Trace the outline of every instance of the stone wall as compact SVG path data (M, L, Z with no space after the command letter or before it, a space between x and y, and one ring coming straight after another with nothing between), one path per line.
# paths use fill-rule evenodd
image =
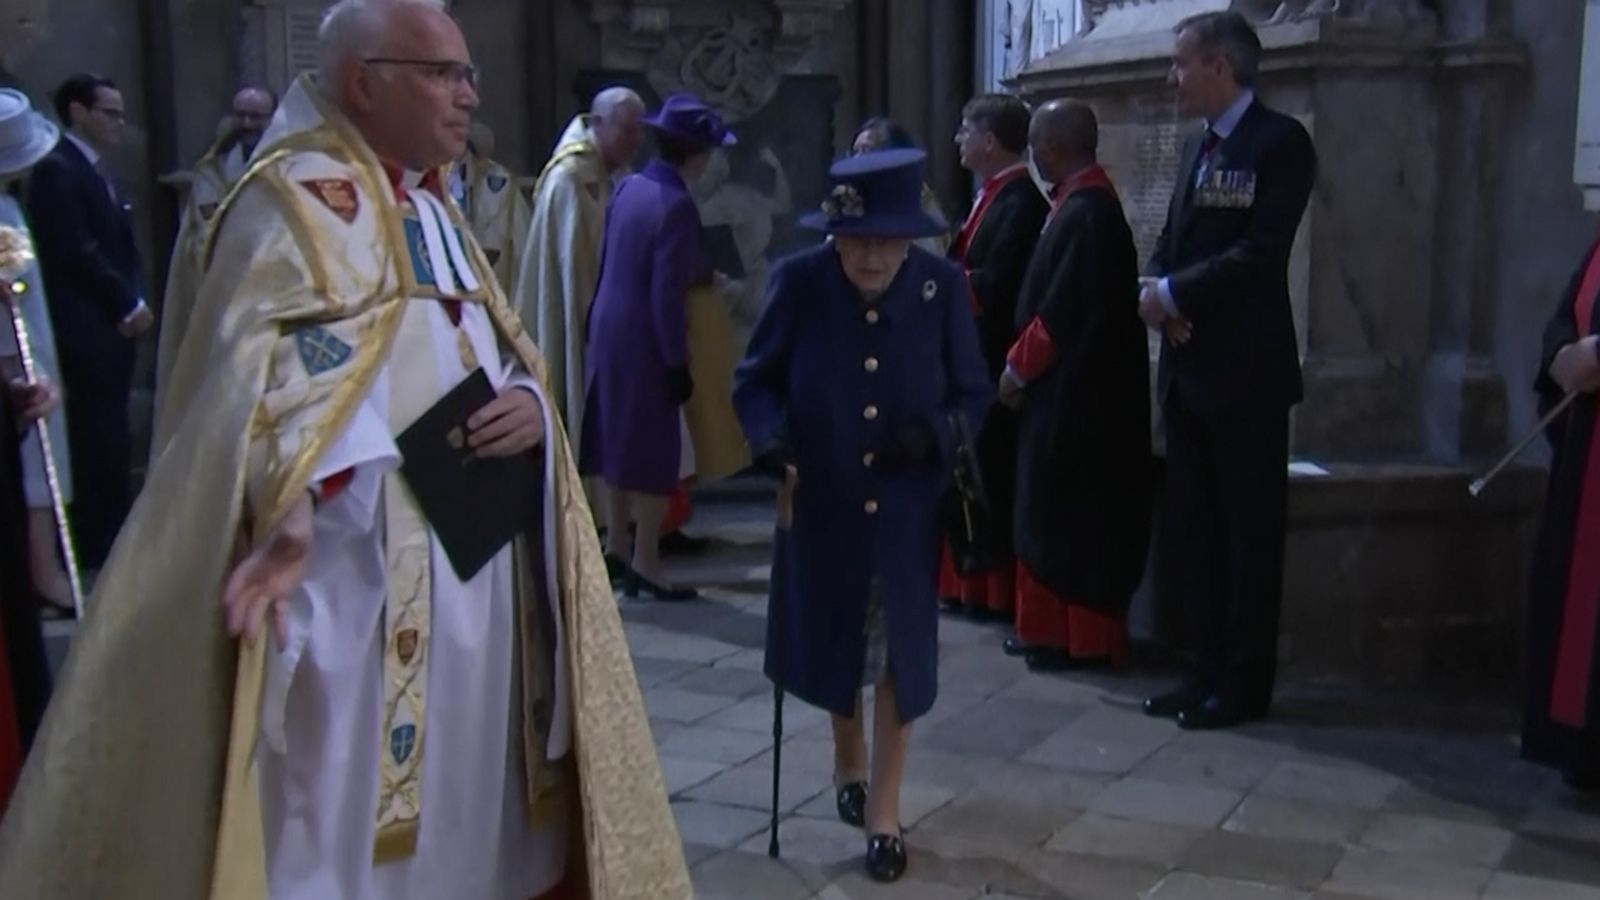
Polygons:
M1522 76L1509 83L1501 150L1496 161L1502 187L1493 206L1501 264L1494 275L1490 297L1493 326L1486 335L1474 335L1489 347L1496 368L1505 380L1512 422L1519 433L1537 419L1531 384L1538 366L1541 331L1596 233L1600 220L1583 209L1581 193L1571 181L1584 3L1532 3L1497 0L1489 8L1528 49L1530 64ZM1541 440L1530 452L1529 459L1544 460L1547 451Z
M1443 676L1473 668L1501 677L1511 674L1542 479L1536 470L1515 470L1476 502L1464 490L1473 473L1534 421L1530 383L1545 319L1595 230L1571 177L1582 4L1489 0L1294 2L1231 0L1111 0L1090 32L1022 72L1019 87L1034 100L1069 94L1092 102L1104 121L1103 155L1120 186L1145 258L1158 232L1175 174L1177 142L1200 125L1178 120L1165 79L1175 23L1193 12L1234 7L1257 19L1265 53L1259 92L1266 103L1301 119L1312 135L1321 158L1316 187L1291 258L1290 285L1306 376L1306 401L1294 412L1294 452L1325 464L1329 475L1292 478L1282 645L1288 667L1312 674L1343 671L1381 680ZM1160 552L1138 616L1146 633L1172 637L1174 590L1161 576Z

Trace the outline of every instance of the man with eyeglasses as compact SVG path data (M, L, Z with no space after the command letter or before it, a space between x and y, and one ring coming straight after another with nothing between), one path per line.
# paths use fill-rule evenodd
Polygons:
M246 87L236 93L224 131L217 142L196 164L191 176L183 216L173 250L163 302L157 361L157 404L170 371L171 362L186 331L188 316L197 289L201 265L200 256L209 224L222 200L244 174L277 107L276 95L266 88Z
M65 394L71 398L66 408L72 477L76 490L70 514L82 565L87 571L101 568L130 507L131 445L129 405L138 337L150 330L155 320L145 300L146 288L127 195L112 173L110 159L120 147L126 124L124 101L115 83L99 75L81 74L67 79L54 94L55 111L64 127L62 140L33 172L26 197L42 275L47 286Z
M0 830L0 897L204 896L362 900L691 899L692 891L616 606L566 438L549 415L544 366L443 182L465 148L478 99L465 38L437 0L342 0L328 9L319 32L320 66L288 90L256 163L216 214L201 287L161 414L172 437L155 458L143 497L105 573L51 716Z

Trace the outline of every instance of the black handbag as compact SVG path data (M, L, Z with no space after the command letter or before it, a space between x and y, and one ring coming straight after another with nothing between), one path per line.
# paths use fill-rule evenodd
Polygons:
M1005 562L995 550L993 535L993 510L989 501L976 450L975 440L965 416L959 412L950 412L946 417L955 443L955 461L953 482L943 502L943 529L955 569L961 576L970 576L994 570Z

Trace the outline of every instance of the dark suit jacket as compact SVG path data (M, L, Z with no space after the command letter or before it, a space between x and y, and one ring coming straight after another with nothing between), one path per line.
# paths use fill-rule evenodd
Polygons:
M996 380L1004 369L1006 355L1017 334L1015 323L1018 294L1049 210L1049 204L1029 177L1021 177L1003 187L992 202L964 254L963 264L969 272L969 282L980 304L979 326L980 340L991 378Z
M51 153L34 168L27 191L29 215L42 275L46 285L64 381L90 387L105 379L108 385L126 391L132 370L134 342L121 335L117 325L134 310L144 292L143 277L131 219L131 208L120 191L114 202L103 178L73 142L63 137Z
M1315 181L1317 157L1309 135L1296 120L1255 101L1212 156L1212 172L1247 173L1255 179L1254 200L1246 207L1221 207L1199 203L1194 180L1204 133L1188 139L1166 225L1145 274L1168 277L1176 308L1195 326L1192 340L1180 347L1164 341L1158 377L1158 396L1163 406L1174 397L1193 413L1208 415L1293 406L1304 397L1286 273L1292 244Z

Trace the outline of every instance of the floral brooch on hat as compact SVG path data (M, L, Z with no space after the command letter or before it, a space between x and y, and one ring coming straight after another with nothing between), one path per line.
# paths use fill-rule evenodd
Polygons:
M865 204L862 195L854 185L843 183L835 187L828 198L822 202L821 209L830 221L836 221L843 218L861 218L865 216Z

